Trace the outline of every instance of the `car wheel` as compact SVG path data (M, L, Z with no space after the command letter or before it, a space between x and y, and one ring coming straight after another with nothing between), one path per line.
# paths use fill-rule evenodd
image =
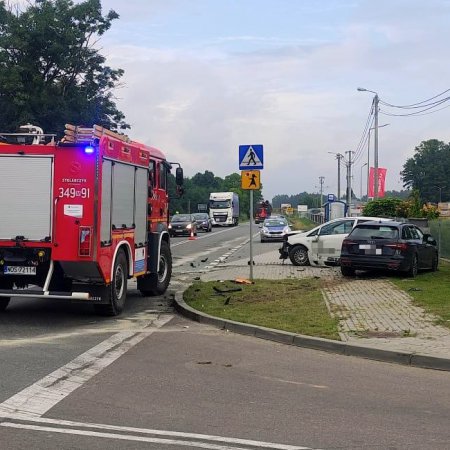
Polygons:
M10 297L3 297L1 298L0 299L0 312L2 312L6 310L7 306L8 306L10 301Z
M417 255L413 255L412 261L407 273L408 275L409 276L413 278L417 275L418 271L418 260Z
M5 311L10 301L10 297L0 297L0 312L1 312ZM2 282L0 286L0 289L8 289L8 290L13 288L13 284L14 283L9 280L2 280Z
M436 252L433 257L432 267L432 271L434 272L438 270L439 258L438 254Z
M304 266L309 265L308 251L305 247L297 245L292 248L289 253L289 257L293 265L300 266Z
M342 275L346 277L350 277L355 276L355 269L351 268L352 267L341 266L341 271Z

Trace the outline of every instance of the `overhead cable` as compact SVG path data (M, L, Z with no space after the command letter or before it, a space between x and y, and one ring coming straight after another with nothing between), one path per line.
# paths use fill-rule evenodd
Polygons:
M450 89L448 89L428 99L415 103L408 105L396 105L385 102L380 100L380 103L383 103L384 105L396 108L404 108L408 109L409 108L418 107L422 107L417 105L420 105L425 106L423 104L442 96L444 94L448 92L450 92ZM450 97L448 97L444 100L448 100Z

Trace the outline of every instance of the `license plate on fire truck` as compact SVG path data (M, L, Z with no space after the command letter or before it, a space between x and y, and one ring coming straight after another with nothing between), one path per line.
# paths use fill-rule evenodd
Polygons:
M5 266L4 269L4 275L36 275L36 267L28 266Z

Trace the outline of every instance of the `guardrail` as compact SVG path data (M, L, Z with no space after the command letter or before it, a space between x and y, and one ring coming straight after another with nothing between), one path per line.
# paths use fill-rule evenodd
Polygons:
M310 220L319 225L325 222L323 214L316 214L306 213L306 217Z

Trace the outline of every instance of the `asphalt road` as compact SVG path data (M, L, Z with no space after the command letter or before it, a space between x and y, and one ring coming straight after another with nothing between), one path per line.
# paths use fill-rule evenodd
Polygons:
M447 373L388 364L297 348L226 332L188 321L176 315L171 306L171 293L159 298L143 298L130 286L130 294L124 314L119 318L98 318L88 306L29 299L12 301L6 313L0 315L0 416L10 414L10 418L0 419L0 448L17 449L124 449L199 448L218 449L293 448L336 449L449 449L450 379ZM174 289L184 280L220 261L247 258L249 227L242 225L236 228L216 229L211 233L200 234L195 241L177 237L172 241L174 257ZM254 250L256 254L278 244L261 244L255 239Z

